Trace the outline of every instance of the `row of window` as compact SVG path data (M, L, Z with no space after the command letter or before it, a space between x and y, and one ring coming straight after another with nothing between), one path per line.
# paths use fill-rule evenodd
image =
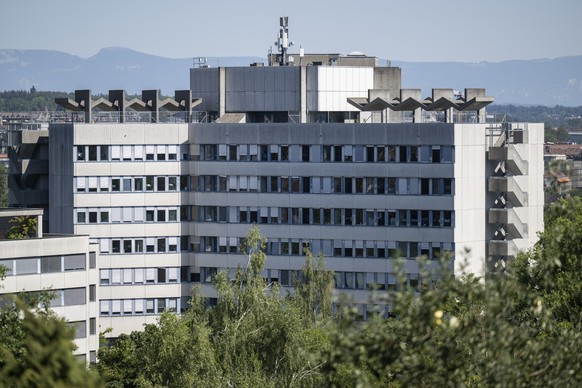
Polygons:
M179 252L179 237L169 236L171 237L124 238L126 239L116 238L104 238L98 239L100 247L100 253L109 254L152 253L172 253Z
M452 195L454 179L449 178L365 177L308 177L286 176L252 176L200 175L197 183L193 180L191 190L196 191L219 192L252 192L275 193L336 194L372 194L383 195L387 194L406 195Z
M0 260L0 265L7 267L6 276L12 276L45 273L81 271L86 269L86 254L72 254L74 255L55 256L35 257ZM89 268L95 268L95 252L89 253Z
M100 285L111 285L154 284L179 283L180 267L170 267L166 268L135 268L113 269L100 269Z
M180 221L178 207L116 207L112 208L80 208L75 210L75 224L98 223L116 223L163 222L176 222Z
M441 145L310 145L266 145L244 144L237 145L217 144L205 144L200 146L200 160L207 161L251 161L274 162L365 162L370 163L383 162L406 163L453 163L454 157L454 147Z
M149 299L128 299L100 300L100 315L103 316L130 315L141 315L160 314L165 311L172 312L180 311L180 298L153 298Z
M87 303L87 295L85 286L78 288L73 288L57 290L49 290L53 297L50 302L50 307L70 306L77 305L83 305ZM96 285L89 285L89 302L96 302Z
M370 226L419 227L454 227L454 212L449 210L409 210L403 209L397 210L338 208L326 209L274 207L239 207L202 206L194 208L193 219L202 222L254 223L263 224L317 225L345 225Z
M381 258L382 259L399 257L404 258L415 258L421 256L434 260L440 258L443 253L452 254L454 244L442 242L404 242L368 240L338 240L300 239L267 239L266 248L266 255L293 255L297 256L304 255L308 247L315 256L322 254L327 257ZM213 253L239 253L239 237L221 237L207 236L200 238L200 252Z
M157 161L176 161L178 158L178 152L181 148L182 159L187 159L189 145L184 145L181 147L177 145L78 145L74 147L75 161Z
M398 278L397 274L393 273L363 272L343 272L334 272L335 287L340 289L398 290L403 288L410 287L417 289L423 284L433 283L438 280L438 276L432 276L425 278L421 278L419 274L409 273L403 278ZM263 271L262 275L268 283L277 282L284 286L292 286L295 280L301 278L302 274L302 270L280 270L272 269ZM220 271L226 270L215 267L200 267L200 281L203 283L211 283L215 275ZM226 269L229 273L230 278L233 279L235 275L235 270L231 269Z
M78 177L74 178L74 184L75 192L79 193L88 192L156 192L179 191L180 187L179 184L183 183L187 185L187 178L175 176L156 176L134 177L111 177L107 176L101 177L91 176L93 177Z

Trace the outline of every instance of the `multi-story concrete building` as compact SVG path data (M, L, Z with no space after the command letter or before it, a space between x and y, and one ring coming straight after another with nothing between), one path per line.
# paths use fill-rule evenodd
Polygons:
M42 209L14 209L2 208L0 212L0 264L8 270L0 288L0 296L3 303L8 302L5 295L41 291L45 290L51 292L54 296L50 303L50 307L58 315L66 319L75 329L76 354L78 358L87 362L94 362L99 344L98 279L98 247L89 243L89 236L85 235L72 236L68 235L43 234L42 223L43 213ZM34 237L18 239L5 239L5 234L10 224L6 222L16 217L36 217L38 226Z
M102 327L113 327L112 335L139 329L163 310L178 311L186 306L192 283L202 283L204 292L212 298L211 276L223 268L233 273L237 265L247 265L237 248L252 223L259 224L268 241L265 278L289 286L293 272L302 268L304 247L327 256L327 265L335 271L337 291L351 294L364 317L371 285L384 289L396 288L395 257L404 258L408 284L416 287L422 282L416 257L425 256L433 268L442 254L450 251L455 270L481 274L533 244L543 225L543 124L486 123L485 106L493 101L482 89L466 89L462 96L455 95L452 89L434 89L430 98L421 98L421 90L400 88L400 68L377 66L377 59L359 55L299 55L291 62L285 50L277 58L278 67L195 68L190 71L190 90L176 92L174 99L160 99L156 91L144 91L141 100L126 101L124 91L110 91L109 98L92 101L90 91L77 91L74 99L57 101L65 108L82 113L76 122L51 125L49 140L49 185L50 231L87 234L100 245L100 314Z

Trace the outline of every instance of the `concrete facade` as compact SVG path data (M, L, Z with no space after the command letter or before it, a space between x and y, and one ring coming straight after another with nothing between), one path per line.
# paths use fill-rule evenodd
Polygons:
M543 124L486 123L485 107L494 100L481 89L466 89L460 97L450 89L434 89L431 96L423 99L419 89L401 89L400 68L376 66L375 58L330 56L295 66L204 68L190 69L190 92L178 91L175 99L160 101L156 93L144 91L141 100L124 101L124 93L110 90L110 99L93 101L79 90L79 99L58 102L65 108L86 113L84 123L52 124L49 129L49 203L51 232L85 234L99 246L99 313L102 328L112 327L111 337L141 329L144 323L153 323L161 311L179 312L186 307L192 285L201 284L203 293L213 299L212 276L219 270L235 271L237 265L247 265L238 247L252 224L257 223L267 239L267 259L264 278L287 287L304 262L304 247L327 256L327 266L336 272L336 294L350 294L362 317L366 318L371 287L388 290L398 289L395 258L403 259L407 285L417 288L432 279L421 279L417 257L424 256L428 267L438 272L439 258L448 253L456 273L471 272L480 275L500 268L519 251L532 246L543 227ZM161 123L163 110L183 110L186 118L172 123ZM93 108L113 109L109 122L94 122ZM129 123L133 113L147 108L152 115L147 122ZM196 112L204 112L207 122L189 120Z
M99 294L98 279L98 247L89 243L89 236L51 235L43 234L42 228L38 228L36 237L12 240L0 239L0 265L9 269L0 289L0 296L5 303L7 295L47 290L52 292L54 297L51 301L51 309L76 329L74 342L77 346L74 355L88 363L96 361L96 352L99 346L99 331L105 329L100 327L98 307ZM38 225L42 225L42 210L20 209L0 209L0 218L6 220L19 216L30 216L39 218Z
M213 273L223 269L231 271L247 262L237 248L252 223L257 223L268 240L265 277L289 287L292 274L303 266L303 247L327 256L328 266L336 272L337 292L350 294L364 317L371 283L386 289L395 288L394 254L404 258L410 284L420 283L417 256L424 255L433 267L444 252L451 252L456 273L469 272L483 275L487 270L533 244L537 231L542 230L542 124L526 124L492 128L489 124L412 123L390 124L330 124L257 123L237 124L193 124L68 124L51 127L50 150L63 148L63 152L51 152L51 188L55 193L50 210L66 216L51 221L51 230L88 234L100 248L100 310L102 327L113 327L112 336L138 329L145 323L152 323L162 310L178 311L185 308L192 284L202 283L203 292L210 297L216 296L210 284ZM516 132L512 145L528 163L527 173L498 176L498 160L490 160L490 148L508 133ZM527 198L527 203L511 203L513 191ZM488 182L493 178L512 186L502 190ZM498 218L508 213L512 222ZM465 264L465 247L471 251Z

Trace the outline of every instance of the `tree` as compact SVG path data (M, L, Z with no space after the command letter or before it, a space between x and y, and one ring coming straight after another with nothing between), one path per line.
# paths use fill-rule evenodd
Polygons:
M556 137L558 142L565 142L569 141L569 133L567 129L566 129L562 126L560 126L557 131L556 133Z
M193 289L190 307L181 317L167 313L162 314L155 325L146 325L144 331L120 336L112 345L100 348L98 370L107 381L108 386L243 386L316 386L322 382L320 354L329 346L328 326L313 324L312 312L306 316L300 306L305 305L289 297L282 297L277 283L267 284L261 274L267 257L264 252L265 240L257 226L252 226L241 245L241 249L246 259L246 266L238 268L233 279L227 272L218 272L213 279L218 299L215 305L206 307L198 289ZM323 278L314 267L312 279ZM330 295L320 300L332 300Z
M544 142L547 143L553 143L557 142L557 136L552 126L546 123L544 126Z
M37 229L37 218L29 216L17 216L10 220L9 222L14 225L7 232L6 239L21 239L26 238L35 237Z
M48 309L48 293L28 294L28 304L19 297L15 297L12 304L8 304L0 310L0 380L3 386L67 386L90 387L101 386L97 375L86 370L85 365L75 359L72 353L75 347L73 341L74 333L61 318L56 317L52 311ZM45 305L39 309L39 303Z
M318 256L315 260L311 251L307 247L304 252L306 257L304 265L301 271L301 276L293 278L294 294L290 297L297 302L305 317L311 317L314 323L320 320L324 321L331 318L332 310L332 297L334 286L334 280L332 271L327 270L325 260L323 255Z

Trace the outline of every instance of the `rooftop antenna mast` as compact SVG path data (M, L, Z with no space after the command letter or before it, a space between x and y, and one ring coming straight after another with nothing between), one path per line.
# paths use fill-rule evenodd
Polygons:
M280 17L280 29L279 34L277 40L273 45L277 46L280 53L277 57L278 57L278 61L280 66L288 66L288 61L287 52L289 47L293 46L294 43L289 41L288 34L288 17L284 16L285 17Z

